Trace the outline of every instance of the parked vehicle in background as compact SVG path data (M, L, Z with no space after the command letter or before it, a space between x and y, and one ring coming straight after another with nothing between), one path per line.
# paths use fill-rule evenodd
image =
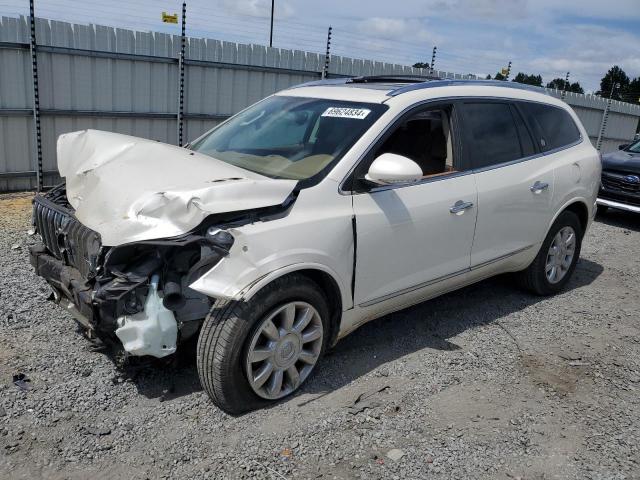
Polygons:
M32 265L53 286L56 298L89 330L133 355L168 356L193 335L198 335L198 370L203 387L217 406L233 414L262 406L295 392L315 369L324 351L364 322L497 274L515 271L521 284L536 294L549 295L560 291L570 280L580 253L582 239L593 217L600 176L600 160L577 116L564 102L524 86L505 82L430 80L410 78L368 77L315 82L285 90L253 105L196 140L186 149L107 132L87 131L61 135L58 148L59 171L67 183L34 199L34 223L43 243L31 249Z
M602 156L602 175L600 188L597 201L599 211L603 212L610 208L640 213L640 140L631 144L620 145L618 151L609 153Z

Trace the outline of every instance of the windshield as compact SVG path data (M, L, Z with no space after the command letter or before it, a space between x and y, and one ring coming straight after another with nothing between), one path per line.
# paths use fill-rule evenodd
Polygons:
M631 152L634 153L640 153L640 141L638 141L636 142L631 144L626 150Z
M242 112L202 137L192 144L191 149L231 164L269 177L300 180L311 178L335 164L341 157L387 108L383 105L308 98L273 96L262 101Z

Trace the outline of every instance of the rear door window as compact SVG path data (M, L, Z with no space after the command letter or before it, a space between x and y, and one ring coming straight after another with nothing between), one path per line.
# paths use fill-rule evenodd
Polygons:
M536 149L530 131L527 127L520 113L513 103L511 108L514 120L519 134L522 152L522 157L526 157L536 154Z
M568 146L580 140L580 133L574 121L569 113L562 108L542 104L527 102L519 102L519 106L530 124L536 124L540 131L541 138L538 141L540 146L543 151L547 151Z
M465 142L464 147L474 169L482 168L516 160L523 157L520 136L509 104L497 102L465 102L463 106L463 117Z

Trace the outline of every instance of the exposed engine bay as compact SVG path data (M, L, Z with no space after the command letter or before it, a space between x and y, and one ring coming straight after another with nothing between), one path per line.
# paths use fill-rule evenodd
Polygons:
M70 312L88 331L133 355L163 357L174 353L178 345L195 334L218 296L208 291L200 292L189 287L228 255L234 241L232 229L286 211L295 198L296 180L272 179L194 151L132 136L91 130L62 134L58 141L58 169L66 182L35 198L33 204L33 225L43 242L31 248L31 262L37 271L53 288L53 298Z
M215 300L190 288L192 283L216 265L229 251L235 239L227 229L258 220L264 214L273 213L273 208L213 215L195 229L182 235L166 239L140 241L116 246L103 246L100 234L79 223L72 206L67 202L65 183L34 199L33 220L35 230L43 241L30 249L31 261L37 274L45 278L54 290L53 299L64 307L92 334L117 346L122 345L128 354L138 356L150 355L159 358L175 353L178 344L197 334L201 323L210 310Z

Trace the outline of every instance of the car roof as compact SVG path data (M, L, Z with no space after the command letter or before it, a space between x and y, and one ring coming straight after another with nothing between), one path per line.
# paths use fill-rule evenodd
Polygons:
M393 76L374 76L372 77L356 77L342 78L314 81L294 86L277 94L281 95L376 103L384 103L397 97L426 98L434 98L464 96L493 97L536 101L561 106L566 104L549 95L541 88L513 82L494 80L477 80L473 79L465 80L443 79L435 77Z

